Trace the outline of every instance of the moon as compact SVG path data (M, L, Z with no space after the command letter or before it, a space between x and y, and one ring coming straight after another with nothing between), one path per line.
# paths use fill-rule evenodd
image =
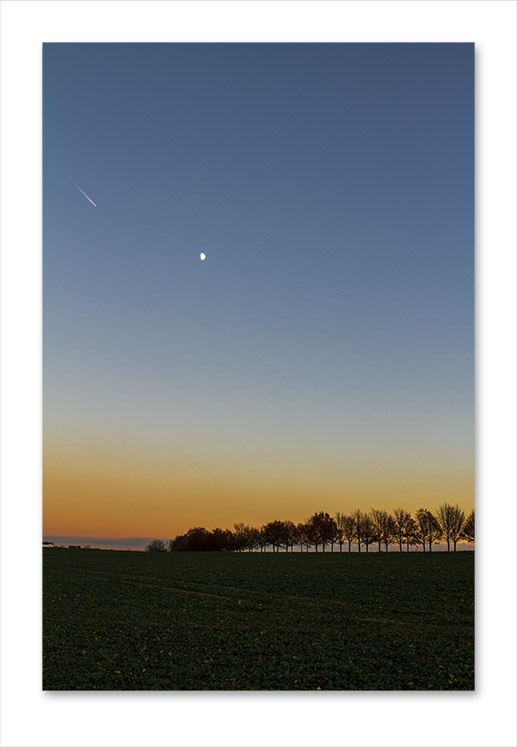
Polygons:
M206 254L202 252L201 252L199 256L200 256L201 261L204 261L206 258Z

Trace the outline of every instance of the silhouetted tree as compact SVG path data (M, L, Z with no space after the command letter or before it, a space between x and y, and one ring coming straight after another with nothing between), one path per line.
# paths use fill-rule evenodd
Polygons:
M342 553L343 542L345 537L344 532L345 515L338 511L335 515L336 529L336 539L339 544L339 549Z
M285 522L277 520L267 523L263 528L264 537L267 545L271 545L274 551L278 551L280 546L284 546L286 543L286 531Z
M340 531L338 527L335 519L331 516L331 520L333 523L333 527L331 532L329 535L329 540L331 548L331 552L334 552L334 544L339 541Z
M354 517L351 515L344 515L342 521L342 528L343 536L344 540L348 542L348 552L351 552L351 545L353 540L355 536L356 528L356 523Z
M260 536L259 530L243 523L234 523L234 543L235 549L240 550L246 549L249 552L259 546Z
M337 530L337 526L335 520L326 512L320 512L314 516L317 516L321 526L322 546L323 553L325 550L325 545L329 542L331 545L331 549L333 549L333 544L336 540Z
M422 544L424 553L426 550L427 535L428 515L429 512L425 509L418 509L416 516L416 521L418 526L419 532L419 539Z
M189 549L187 545L188 541L185 535L178 535L176 538L169 541L169 547L168 545L169 552L185 551Z
M453 506L445 502L437 508L436 518L442 531L442 536L445 537L447 544L447 551L450 551L450 543L452 540L454 547L454 551L456 551L456 544L465 523L465 515L458 505Z
M295 525L292 521L288 520L288 521L283 522L284 526L283 531L283 541L287 552L289 548L293 549L293 545L295 541L297 534L297 530Z
M418 524L414 518L410 515L406 522L405 532L406 548L407 552L409 552L410 545L418 544L421 540L420 529ZM425 545L424 548L425 551Z
M395 527L395 521L393 516L387 512L386 512L382 527L382 539L384 543L386 553L394 537Z
M370 515L372 520L373 526L373 538L378 544L378 551L381 552L382 532L382 525L385 512L380 510L372 509Z
M318 552L318 546L321 541L319 530L319 526L310 519L309 518L305 524L305 536L308 548L311 546L314 546L316 552Z
M429 551L432 551L432 544L438 541L442 538L442 530L438 521L434 515L429 511L428 537Z
M467 541L467 542L472 543L475 541L475 512L473 509L466 519L462 530L461 537Z
M427 541L430 553L432 550L432 544L442 536L442 531L438 521L434 515L428 509L419 509L417 512L417 522L419 526L422 538L423 547L425 552L425 542Z
M388 550L388 546L392 539L395 528L395 523L393 518L387 511L372 509L371 516L374 528L374 538L378 543L378 550L381 551L381 543L384 543L386 552Z
M352 518L354 526L353 538L357 539L358 548L358 552L362 551L361 550L361 544L363 536L362 531L363 524L365 515L362 511L358 509L352 514Z
M167 547L165 543L161 540L154 540L146 546L146 551L151 552L163 552L167 551Z
M271 526L272 522L267 524L263 525L261 529L261 533L264 545L264 549L267 551L268 545L272 544L273 553L275 551L275 547L273 543L274 539L272 530Z
M299 545L300 543L300 550L303 551L304 544L307 552L309 551L310 541L307 535L307 524L302 522L297 524L296 529Z
M318 544L322 543L322 551L325 552L325 545L333 540L336 535L336 523L332 517L326 512L319 512L311 516L307 523L308 530L308 534L317 551Z
M421 543L425 553L428 545L431 552L433 544L444 535L449 550L452 541L455 551L458 538L474 542L474 510L466 519L463 511L459 507L444 503L437 510L436 515L423 508L417 511L415 520L410 513L400 508L395 509L394 516L386 511L373 509L368 514L358 509L350 515L337 512L334 518L322 511L314 513L304 524L277 520L269 522L260 529L241 523L234 523L234 531L218 528L209 531L203 527L195 527L165 544L162 540L154 540L146 547L147 551L251 551L258 548L263 551L270 546L275 553L281 548L293 552L295 545L299 545L301 551L309 551L311 545L318 551L321 544L323 552L329 542L333 552L335 542L339 542L340 552L346 540L350 553L353 541L357 541L358 553L364 547L368 553L370 544L376 541L380 552L383 544L387 553L391 541L397 541L400 552L404 541L408 553L411 545Z
M246 546L249 552L250 552L260 546L260 530L255 527L250 527L247 536L247 544Z
M361 531L362 540L366 548L367 553L369 549L369 544L373 543L375 536L375 527L374 522L371 515L368 513L363 516Z
M235 535L229 530L225 530L217 528L212 531L209 531L201 527L197 527L189 530L186 534L179 536L170 543L170 551L229 551L238 549L239 545Z
M402 545L405 538L406 540L406 533L408 522L411 517L410 513L407 512L403 509L397 507L394 511L394 515L393 536L399 544L399 551L402 552Z
M181 551L206 551L210 549L210 544L209 539L210 533L204 528L200 527L196 527L189 530L183 535L177 536L169 545L169 550L174 552Z
M217 551L231 551L237 548L234 534L230 530L226 529L216 528L209 533L209 549Z
M247 534L249 527L243 523L234 523L234 537L235 547L237 551L240 551L246 547L247 539Z
M265 533L265 527L263 526L258 530L259 534L258 541L258 545L260 549L260 552L264 552L266 549L267 545Z
M290 526L290 546L291 552L294 552L294 546L299 544L301 548L301 542L302 536L300 532L300 524L294 524L293 522L289 522Z

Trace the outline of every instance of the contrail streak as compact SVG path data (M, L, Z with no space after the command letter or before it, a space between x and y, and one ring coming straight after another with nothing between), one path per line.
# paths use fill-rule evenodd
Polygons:
M71 180L72 182L76 187L85 197L94 207L97 207L96 203L83 191L75 181Z

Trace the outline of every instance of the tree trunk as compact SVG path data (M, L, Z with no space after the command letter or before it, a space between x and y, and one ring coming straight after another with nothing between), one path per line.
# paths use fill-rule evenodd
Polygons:
M450 552L450 539L448 535L447 538L447 551Z
M379 539L378 542L378 551L381 552L381 539Z

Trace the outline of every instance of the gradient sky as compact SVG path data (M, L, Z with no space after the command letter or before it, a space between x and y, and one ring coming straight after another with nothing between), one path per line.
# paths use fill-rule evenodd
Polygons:
M474 45L466 44L45 44L43 54L43 241L44 533L66 535L172 537L196 525L231 527L236 520L259 525L275 518L302 521L315 511L434 507L446 500L470 510L474 504ZM74 180L98 205L95 209L70 181Z

